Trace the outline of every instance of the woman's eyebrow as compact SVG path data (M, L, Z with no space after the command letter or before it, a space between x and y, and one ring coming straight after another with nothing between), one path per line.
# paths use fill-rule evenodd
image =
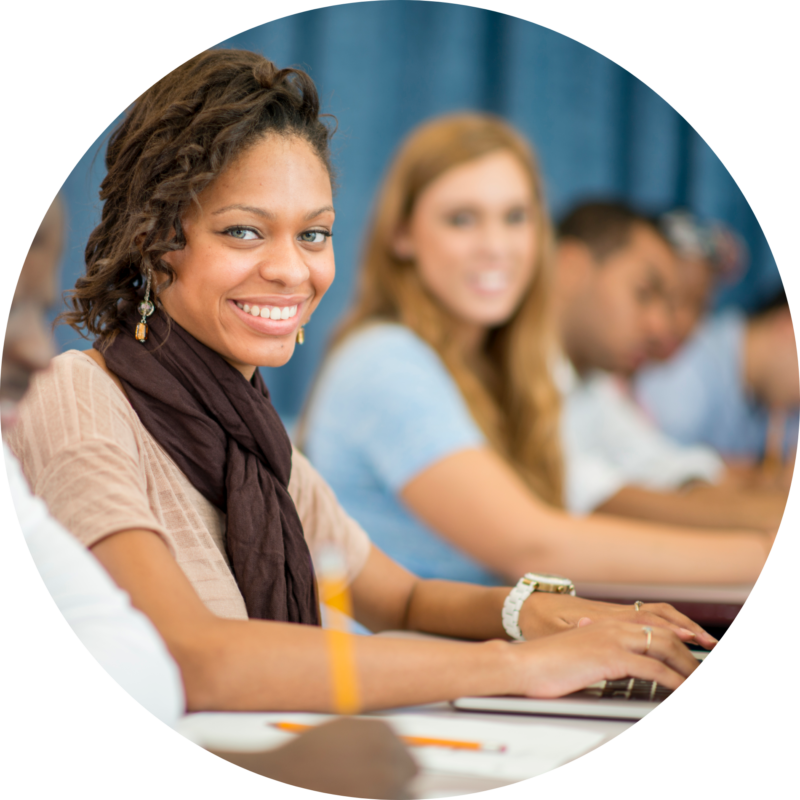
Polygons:
M232 210L244 211L259 216L272 220L275 218L275 214L267 210L261 208L239 204L232 204L212 212L212 216L219 215Z
M305 215L305 220L310 220L315 218L325 213L330 212L334 212L334 207L331 205L327 205L320 208Z
M276 216L273 212L257 207L240 204L232 204L216 210L212 212L212 216L219 215L232 210L238 210L253 214L270 220L274 220ZM304 219L308 220L313 219L327 212L334 212L333 205L327 205L310 212L305 215Z
M443 209L443 213L447 215L462 213L479 213L480 209L477 205L466 203L460 203L448 206Z

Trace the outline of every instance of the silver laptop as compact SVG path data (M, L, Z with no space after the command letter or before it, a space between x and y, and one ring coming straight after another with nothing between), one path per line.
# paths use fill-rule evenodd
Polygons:
M581 691L557 699L536 699L514 696L462 697L451 703L458 710L521 714L632 720L640 720L672 692L655 682L636 679L623 679L596 683ZM701 661L707 654L703 651L694 651L695 656Z

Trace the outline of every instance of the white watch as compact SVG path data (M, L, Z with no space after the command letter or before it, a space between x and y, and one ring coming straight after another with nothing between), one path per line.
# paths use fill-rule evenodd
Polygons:
M505 599L502 612L502 621L504 629L511 638L518 641L524 640L519 624L519 616L523 604L534 591L563 594L576 595L574 584L569 579L559 576L531 573L526 573L518 582Z

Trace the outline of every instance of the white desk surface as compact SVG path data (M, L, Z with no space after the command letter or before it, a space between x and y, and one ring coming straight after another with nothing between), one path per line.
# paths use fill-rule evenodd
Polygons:
M197 743L212 748L237 750L262 749L266 746L263 740L266 715L257 713L192 714L182 718L177 727L178 731ZM452 719L501 722L508 725L557 727L567 730L596 732L604 737L600 743L607 741L628 728L633 723L626 721L577 719L506 714L493 714L456 711L446 702L386 712L393 714L421 714ZM477 792L499 787L516 781L467 775L436 773L423 770L413 781L412 796L418 798L446 797ZM563 763L573 759L575 755L574 748L565 753ZM372 713L367 716L382 717L382 713Z

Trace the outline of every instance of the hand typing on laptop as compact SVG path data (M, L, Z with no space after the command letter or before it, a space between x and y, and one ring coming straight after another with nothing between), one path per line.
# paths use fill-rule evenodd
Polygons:
M634 623L640 627L644 625L671 630L682 641L711 650L718 641L696 623L667 603L652 603L638 604L638 611L634 604L626 605L589 600L564 594L534 592L521 608L519 622L523 637L530 639L569 630L589 623L605 620Z
M604 679L591 684L584 689L562 697L550 698L535 698L516 696L476 696L457 698L452 704L457 710L565 717L579 717L595 719L610 719L634 721L642 718L671 694L672 690L653 681L627 677L619 679ZM698 662L704 660L709 651L692 650L692 654Z
M606 619L552 636L547 636L509 648L509 687L506 693L539 698L554 698L577 691L600 681L633 678L654 681L670 689L676 689L698 667L698 661L679 639L677 634L667 628Z

